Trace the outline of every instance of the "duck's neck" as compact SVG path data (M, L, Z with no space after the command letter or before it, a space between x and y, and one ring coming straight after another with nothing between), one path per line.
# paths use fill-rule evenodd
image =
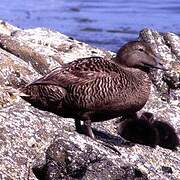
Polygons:
M117 68L118 66L119 72L119 76L120 74L121 78L125 78L124 77L130 80L129 83L131 83L133 87L135 86L139 86L139 84L143 84L149 86L150 86L151 82L151 80L149 78L148 74L149 72L144 69L143 70L138 68L128 67L124 65L117 63L116 58L113 58L112 60L115 64Z
M136 108L140 110L145 104L147 101L150 93L151 85L151 81L147 73L139 69L135 68L130 68L122 66L120 67L122 70L124 74L125 72L128 84L128 90L130 93L131 98L134 99L134 103ZM132 92L134 93L131 93Z
M137 88L143 85L144 86L150 87L151 83L151 80L149 78L148 73L140 69L136 68L134 68L126 67L122 65L118 65L121 71L121 75L122 75L129 79L132 87Z

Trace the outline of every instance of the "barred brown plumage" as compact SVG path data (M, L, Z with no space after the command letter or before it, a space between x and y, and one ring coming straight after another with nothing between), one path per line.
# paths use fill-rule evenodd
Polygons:
M91 57L78 59L70 63L65 64L55 69L51 72L43 77L29 84L22 89L22 92L30 96L21 97L33 105L42 109L50 111L65 117L71 117L75 118L76 131L81 132L82 128L80 122L81 120L84 121L85 130L85 134L94 139L94 135L91 128L91 122L98 121L102 121L121 116L131 116L141 109L145 104L148 99L150 90L150 85L151 83L148 74L150 68L158 68L163 69L162 65L160 64L150 48L142 42L138 41L134 41L126 44L118 51L116 58L110 60L99 57Z

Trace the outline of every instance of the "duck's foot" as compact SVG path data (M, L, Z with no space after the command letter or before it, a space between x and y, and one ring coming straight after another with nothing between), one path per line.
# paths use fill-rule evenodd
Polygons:
M81 125L81 121L77 119L75 119L75 123L76 131L81 134L84 134L83 126Z
M91 120L90 119L84 120L84 125L81 125L81 124L80 120L75 119L77 120L75 120L76 131L81 134L84 134L88 136L93 139L96 139L91 127Z
M89 120L85 120L84 122L85 132L84 131L85 134L93 139L96 139L91 127L91 120L87 119Z

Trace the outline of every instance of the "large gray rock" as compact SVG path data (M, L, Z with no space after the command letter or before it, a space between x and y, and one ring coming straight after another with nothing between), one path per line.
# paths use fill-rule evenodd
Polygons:
M42 111L33 107L20 98L16 89L48 72L55 67L78 58L96 55L111 58L114 53L91 47L85 43L79 42L58 32L42 28L31 29L25 30L19 29L5 22L0 22L0 29L0 108L0 179L37 179L32 170L32 168L38 177L49 179L96 179L133 179L137 178L142 179L178 179L180 176L180 147L175 151L164 149L158 146L154 149L144 145L125 146L119 139L117 133L117 124L115 119L105 122L92 124L97 131L103 131L100 140L96 141L75 132L74 123L74 119L63 118L49 112ZM151 74L153 82L151 95L146 105L140 113L144 111L148 111L153 113L155 117L163 121L168 121L175 129L178 135L180 135L180 58L180 38L176 35L171 33L159 34L158 32L148 29L144 29L140 34L140 38L150 45L155 52L161 56L169 71L165 72L158 71ZM110 144L111 148L107 146L107 142ZM102 135L106 136L103 139Z

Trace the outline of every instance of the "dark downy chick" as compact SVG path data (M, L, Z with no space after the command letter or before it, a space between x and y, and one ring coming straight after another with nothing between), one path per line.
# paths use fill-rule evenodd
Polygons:
M154 121L154 124L153 122L152 127L158 131L158 136L159 140L158 145L164 148L170 149L173 150L177 150L177 146L179 146L179 139L175 131L174 127L169 124L170 123L159 121Z
M155 147L158 143L159 142L158 133L156 129L152 126L153 118L154 117L149 115L152 113L143 113L141 117L138 119L139 118L126 119L120 123L118 128L117 130L119 135L128 140L131 142L139 144L146 145L151 147Z
M119 134L124 138L134 143L136 143L146 145L153 147L157 145L161 146L161 147L173 150L176 150L178 145L179 145L179 139L176 133L174 128L168 123L163 121L159 121L155 120L153 114L148 112L144 112L138 120L138 118L134 119L127 119L122 122L119 124L118 133Z
M93 57L78 59L70 63L65 64L61 67L55 69L51 72L43 77L29 84L20 90L28 96L21 97L33 105L47 111L51 111L61 116L68 117L73 117L75 120L76 129L78 132L82 132L81 120L84 122L85 134L92 138L95 138L94 134L91 128L91 122L102 121L122 116L132 116L136 115L136 112L143 108L149 97L151 81L148 76L148 73L151 68L158 68L163 69L163 67L160 63L158 58L154 55L151 49L143 42L138 41L134 41L126 44L119 50L115 59L108 60L101 57Z

